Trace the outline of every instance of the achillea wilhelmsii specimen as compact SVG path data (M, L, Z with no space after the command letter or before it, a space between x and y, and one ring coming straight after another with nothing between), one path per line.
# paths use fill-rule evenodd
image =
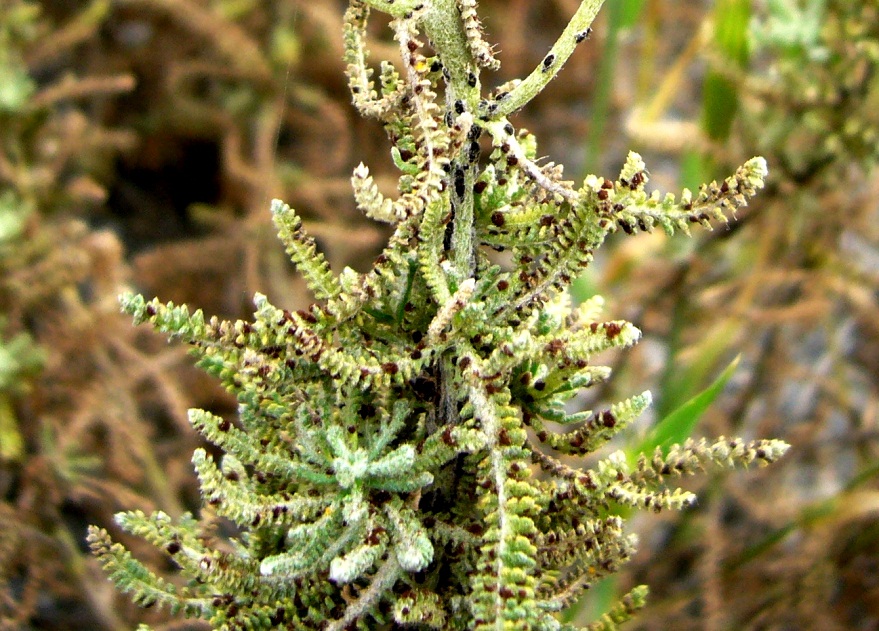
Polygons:
M546 86L588 34L601 2L585 0L552 48L531 75L484 95L479 71L499 64L483 39L473 0L353 0L345 16L346 61L354 104L364 114L384 122L401 175L397 198L384 197L363 164L351 178L357 202L368 216L395 226L389 244L365 275L347 268L335 276L291 208L279 200L271 206L281 239L318 301L307 309L290 313L258 294L253 322L225 322L186 308L130 295L121 298L125 311L192 345L201 365L239 397L239 417L235 422L193 409L191 423L224 453L219 463L199 449L194 457L208 518L122 513L117 518L121 527L164 548L189 582L177 587L153 574L99 528L89 538L115 582L142 604L160 603L211 622L216 628L365 629L575 629L555 617L594 581L614 571L632 554L634 543L609 504L655 509L682 507L694 499L690 493L665 487L665 478L692 473L706 466L772 462L788 447L780 441L703 440L645 455L634 464L615 452L588 469L572 468L551 454L590 455L638 416L651 402L647 391L602 410L571 413L564 406L578 391L609 378L609 369L590 363L596 352L636 343L640 332L626 321L601 321L598 297L572 309L566 290L610 232L669 231L725 218L764 185L765 162L753 158L727 179L675 197L644 192L649 177L640 156L631 154L616 181L590 175L580 186L563 179L561 166L537 160L536 139L507 120ZM384 61L374 83L364 43L369 10L386 11L400 47L403 72ZM590 629L612 628L643 604L647 588L636 588ZM221 540L207 524L214 513L235 523L238 535ZM509 266L493 263L490 250L507 251Z

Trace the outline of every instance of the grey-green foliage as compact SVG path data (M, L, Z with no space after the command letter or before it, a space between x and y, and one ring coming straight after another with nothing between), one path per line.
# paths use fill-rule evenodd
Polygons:
M756 72L746 87L758 98L746 123L748 133L756 139L756 145L771 153L793 180L805 182L831 165L839 163L872 169L879 160L879 74L874 70L879 63L879 2L872 0L853 2L849 0L775 0L766 6L761 19L755 21L753 31L758 50L767 60L765 77L756 78Z
M34 343L30 335L23 332L7 335L7 321L5 315L0 314L0 463L21 459L24 451L24 441L20 429L20 424L13 405L13 399L27 389L29 380L41 369L45 361L45 354ZM0 193L0 273L5 273L10 262L20 255L20 245L23 241L26 221L31 212L17 197L14 192L8 190ZM4 306L0 295L0 306Z
M221 381L240 401L237 421L192 409L191 424L224 454L219 462L200 449L193 458L206 507L204 519L132 512L117 516L120 527L165 549L188 581L181 586L157 577L100 529L91 529L90 542L116 583L142 605L157 603L210 621L216 628L367 629L406 627L445 629L574 629L554 617L594 581L615 570L633 554L635 542L608 508L613 503L656 510L684 507L693 494L665 486L667 478L692 473L706 466L773 462L787 449L781 441L716 440L648 454L633 466L617 451L584 470L552 455L585 456L600 448L651 404L647 391L605 409L570 413L565 405L579 390L608 379L609 369L590 363L595 353L636 343L640 332L628 322L600 320L600 298L573 308L565 290L609 234L662 228L669 233L725 217L762 187L766 163L753 158L728 179L675 198L646 192L648 173L640 157L632 153L615 181L591 175L578 185L563 179L561 166L539 161L535 138L506 118L540 92L587 34L601 2L586 0L541 64L529 76L484 96L479 69L498 66L491 48L482 39L474 0L353 0L345 16L346 61L354 105L385 124L401 174L397 198L383 196L363 164L352 177L355 197L366 215L395 226L388 245L369 272L334 274L292 208L277 200L271 208L283 243L319 302L293 313L257 296L253 322L229 322L132 294L122 297L123 310L192 346L201 366ZM364 43L369 11L387 10L403 61L400 69L384 61L376 84ZM613 629L643 604L647 588L637 588L589 629ZM213 514L235 523L238 535L220 541L212 531ZM506 266L494 263L490 249L507 251Z
M9 7L0 8L0 15L3 19L0 23L0 116L10 113L15 113L23 109L36 89L35 83L28 74L26 66L18 53L18 44L34 38L34 23L39 10L37 4L23 3L12 3Z

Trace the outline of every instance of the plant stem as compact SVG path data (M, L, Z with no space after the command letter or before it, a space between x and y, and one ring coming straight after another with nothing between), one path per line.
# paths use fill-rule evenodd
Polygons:
M455 114L455 103L460 101L468 111L475 112L480 100L481 87L479 79L479 68L472 56L461 24L459 10L455 0L436 0L424 15L423 26L444 66L448 71L449 81L446 94L446 107ZM453 233L452 246L450 254L453 266L453 280L456 285L472 276L475 266L474 205L472 189L477 175L477 165L469 163L466 157L467 146L456 156L452 156L451 171L455 183L461 182L463 186L454 186L452 191Z

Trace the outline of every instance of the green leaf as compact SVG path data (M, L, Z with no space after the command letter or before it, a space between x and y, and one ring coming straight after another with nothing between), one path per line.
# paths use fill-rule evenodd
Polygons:
M680 170L679 181L682 188L688 188L692 190L697 190L700 184L710 178L705 162L699 152L693 149L688 149L683 155L680 165Z
M724 63L736 68L744 68L747 64L749 56L748 29L750 14L750 0L719 0L714 13L714 38L712 43ZM738 86L722 69L714 68L707 74L703 87L703 129L712 140L721 141L728 140L739 103Z
M714 44L728 61L743 69L747 63L749 56L749 25L751 12L750 8L751 0L719 0L714 13Z
M619 6L612 15L616 21L619 28L624 29L633 27L637 22L645 4L645 0L619 0L615 3Z
M571 284L570 290L572 301L575 305L579 305L588 299L598 294L599 290L595 281L594 274L588 273L584 273L577 277Z
M640 443L635 448L628 450L627 456L630 463L634 463L641 453L650 454L658 447L662 447L666 453L669 446L683 442L692 435L699 420L707 409L714 401L726 385L738 366L740 356L737 356L712 383L704 390L670 413L652 428Z
M737 85L721 74L711 71L706 77L703 86L703 114L702 127L710 139L717 141L723 141L729 139L739 102Z
M564 612L561 617L563 622L574 623L579 620L597 620L606 614L610 612L619 597L620 590L619 579L617 575L608 575L597 581L579 600L576 604Z
M670 354L662 375L655 407L657 417L664 418L696 394L709 383L716 370L720 368L722 360L734 346L733 341L735 331L732 324L726 323L712 329L711 334L707 336L693 348L692 358L686 361L680 360L681 346L681 332L686 327L685 300L681 300L675 307L674 321L670 343Z
M36 84L27 73L26 69L17 65L0 63L0 112L13 113L18 113L24 110L36 89Z
M10 400L5 394L0 394L0 462L16 462L20 460L24 454L24 441L18 427L19 423Z

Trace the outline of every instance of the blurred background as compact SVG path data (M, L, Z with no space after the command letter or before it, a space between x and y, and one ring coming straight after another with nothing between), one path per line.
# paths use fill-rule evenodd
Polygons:
M115 530L111 515L122 509L163 510L175 516L200 505L189 456L200 441L185 420L190 406L233 415L236 402L192 366L185 350L120 315L115 296L127 287L227 318L247 318L256 290L291 310L311 302L273 233L269 200L280 196L297 209L335 268L367 269L389 235L357 212L349 188L350 173L363 160L390 191L396 178L381 126L356 117L343 79L341 20L346 2L327 0L4 0L0 5L0 630L123 630L145 621L160 630L205 628L132 605L114 590L84 545L87 524L105 526L155 569L174 575L165 555ZM683 237L614 235L573 291L576 301L602 293L608 319L629 319L645 332L640 346L608 358L616 377L591 400L614 400L651 388L657 404L625 440L635 445L651 424L709 388L712 401L693 434L784 438L793 448L781 462L765 470L707 474L684 483L700 495L698 505L680 514L633 515L629 527L640 536L640 552L621 574L589 590L569 619L588 622L634 584L650 584L650 603L630 629L877 630L879 625L879 179L879 2L875 0L609 0L587 41L543 94L511 122L537 133L541 154L564 164L572 180L591 172L615 178L630 148L644 155L654 188L675 191L728 175L752 155L765 155L771 171L767 187L733 222ZM579 4L576 0L483 0L480 5L488 40L498 48L501 72L482 79L490 88L536 67ZM398 59L397 49L377 18L372 59ZM714 381L738 355L739 361L726 380Z

